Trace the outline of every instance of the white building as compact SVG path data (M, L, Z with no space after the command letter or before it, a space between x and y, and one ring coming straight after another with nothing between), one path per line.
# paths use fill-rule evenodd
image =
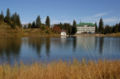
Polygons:
M61 34L61 36L66 36L67 35L65 31L62 31Z
M77 24L77 34L84 33L95 33L95 24L91 23L79 23L81 24Z

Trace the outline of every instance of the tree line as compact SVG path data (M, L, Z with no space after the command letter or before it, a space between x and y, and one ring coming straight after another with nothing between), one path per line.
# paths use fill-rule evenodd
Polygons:
M95 25L95 32L97 33L106 34L111 33L115 33L120 32L120 23L114 24L116 25L110 25L112 26L108 25L105 25L104 27L104 23L102 17L99 22L99 23L98 27L96 22Z
M22 26L19 14L16 13L16 12L12 14L11 13L9 9L9 7L6 12L6 13L5 17L3 11L1 11L0 16L0 23L4 23L2 22L9 24L7 25L11 25L9 26L14 29L18 27L18 28L22 28ZM96 22L95 25L95 33L107 34L108 33L115 33L120 32L120 23L118 23L112 26L108 25L105 25L104 27L104 23L102 18L100 18L99 24L98 27ZM75 20L74 20L72 25L68 23L64 23L54 24L54 27L53 25L52 30L56 33L60 33L62 31L66 31L67 34L71 35L76 33L77 31L77 24ZM50 18L48 15L46 18L45 24L42 23L41 20L40 16L37 16L36 20L31 23L30 23L26 26L24 27L29 28L40 28L45 29L45 27L51 28L50 25Z
M67 34L72 35L70 34L75 34L77 30L76 27L76 22L74 19L73 24L74 25L72 25L68 23L63 23L65 24L59 23L61 24L57 24L53 25L58 27L57 28L61 30L58 31L58 29L57 31L55 27L50 27L50 17L48 16L46 17L45 24L41 22L41 20L40 16L37 16L36 20L32 22L27 24L28 25L22 26L21 22L20 17L16 12L13 14L11 14L9 7L6 12L6 13L5 17L3 11L1 11L0 16L0 23L3 23L4 22L8 24L9 26L10 24L10 27L14 29L18 27L23 28L21 27L26 28L39 28L43 30L44 29L46 29L46 27L51 28L53 29L50 29L54 32L59 32L64 31L62 30L66 31Z
M20 17L16 12L12 14L11 13L9 7L6 12L6 13L5 17L3 11L1 11L0 16L0 23L4 23L3 22L8 24L8 26L9 24L11 28L15 28L20 27L21 29L22 25L21 22ZM36 21L34 21L31 23L29 23L27 28L41 28L39 27L45 26L50 27L50 20L49 16L47 16L45 24L41 23L41 19L40 16L37 16Z
M15 28L20 27L21 29L22 26L19 15L16 13L16 12L11 15L11 13L9 9L9 7L6 12L6 13L5 17L3 11L1 11L0 16L0 23L3 23L4 22L8 24L8 26L9 24L11 28Z
M61 24L63 23L56 24L54 25L53 30L54 32L59 33L62 31L65 31L68 35L72 35L76 33L77 31L77 25L75 20L74 20L72 25L68 23Z
M45 26L49 28L50 28L50 17L48 15L46 18L45 24L42 23L41 20L40 16L37 16L36 20L31 23L28 24L28 28L43 28L41 29L45 28ZM25 27L26 27L26 26L25 25Z

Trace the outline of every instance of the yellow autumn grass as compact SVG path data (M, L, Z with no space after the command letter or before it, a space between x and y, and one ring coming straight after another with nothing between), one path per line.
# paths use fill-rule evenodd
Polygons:
M120 61L98 61L98 63L92 62L94 61L90 61L87 63L85 63L85 61L80 62L76 60L72 61L74 62L65 62L61 61L57 62L52 62L48 64L37 64L39 63L33 64L28 66L28 65L21 64L20 66L14 65L16 66L12 67L8 65L1 65L0 68L0 79L120 79Z

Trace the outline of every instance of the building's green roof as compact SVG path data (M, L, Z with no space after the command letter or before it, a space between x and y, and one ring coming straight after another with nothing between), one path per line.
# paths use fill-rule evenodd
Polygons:
M94 26L96 25L92 23L88 23L80 22L80 23L76 25L78 26L84 26L85 25L90 26Z

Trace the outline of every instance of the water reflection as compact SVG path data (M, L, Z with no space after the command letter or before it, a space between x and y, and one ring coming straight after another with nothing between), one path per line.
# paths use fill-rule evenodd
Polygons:
M104 39L102 36L100 39L99 37L99 53L102 54L103 52Z
M50 54L50 37L47 37L46 40L46 54L49 58Z
M42 46L43 46L45 41L41 38L29 38L28 41L29 47L35 50L36 50L36 52L39 58L40 56L41 58L41 54Z
M73 37L73 51L75 52L76 51L76 47L77 43L76 37Z
M19 60L20 51L21 45L21 39L0 39L0 60L5 61L8 61L9 64L9 62L12 63L12 60L16 60L15 61ZM6 62L6 63L7 63L8 62Z
M77 39L77 48L78 46L81 50L90 51L94 50L95 46L95 41L96 37L76 37Z
M66 60L71 60L74 58L80 60L84 58L85 58L89 60L93 59L91 60L106 59L120 59L120 38L106 37L80 37L56 38L52 38L48 37L44 38L35 37L33 38L24 38L18 39L14 38L10 39L0 39L0 63L2 63L7 62L11 64L15 62L13 61L21 62L19 61L28 62L32 63L32 60L37 61L44 61L44 60L48 61L59 60L59 59Z
M43 47L45 47L46 52L45 52L47 57L48 56L50 55L50 37L46 37L48 38L29 38L28 41L29 46L33 49L36 50L37 55L40 57L41 57L41 52Z

